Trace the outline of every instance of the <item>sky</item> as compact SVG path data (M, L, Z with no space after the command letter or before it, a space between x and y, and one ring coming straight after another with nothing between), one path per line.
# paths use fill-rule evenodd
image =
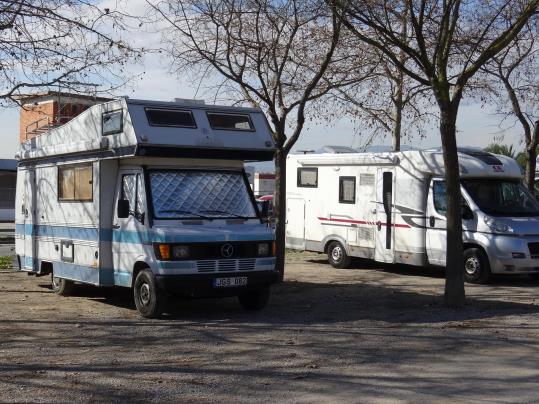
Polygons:
M142 62L129 66L129 71L138 78L127 87L116 92L116 96L127 95L132 98L136 98L171 101L175 98L193 98L196 94L196 83L191 83L186 76L178 76L170 71L169 64L161 57L151 55L145 57ZM458 130L457 141L459 146L483 147L491 143L496 136L504 135L504 143L514 145L517 150L523 149L517 127L502 131L498 128L500 118L475 103L463 101L459 113L457 126ZM318 149L325 145L337 145L359 147L364 144L369 135L368 131L354 126L350 119L344 118L331 122L317 122L308 120L299 140L292 150ZM19 112L17 108L0 108L0 145L0 158L13 158L18 148L19 128ZM156 47L159 43L161 33L154 27L145 29L144 27L124 38L133 46ZM434 128L422 139L415 137L403 140L403 144L412 145L417 148L427 148L440 146L439 132ZM129 0L130 11L143 13L144 0ZM378 138L372 143L378 145L390 145L390 138Z

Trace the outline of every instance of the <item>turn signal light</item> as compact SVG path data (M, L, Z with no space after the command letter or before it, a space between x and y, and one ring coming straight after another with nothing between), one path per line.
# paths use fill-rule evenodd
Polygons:
M171 255L170 254L170 245L166 244L159 244L159 251L161 260L169 260Z

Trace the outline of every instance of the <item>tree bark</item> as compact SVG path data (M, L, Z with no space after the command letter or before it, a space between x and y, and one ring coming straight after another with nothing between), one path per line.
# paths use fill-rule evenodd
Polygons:
M527 143L526 147L527 163L526 162L525 184L532 194L535 194L535 181L536 167L537 149L539 138L539 121L534 122L534 127L531 141Z
M402 121L403 99L403 85L402 80L398 85L397 94L394 100L393 122L392 141L392 149L395 153L401 150L401 135Z
M463 261L461 203L460 178L456 138L456 121L458 108L450 102L446 103L440 103L441 118L440 121L440 129L444 160L445 173L447 192L447 211L446 215L447 223L446 277L444 300L445 305L451 307L463 307L465 299Z
M279 273L280 282L282 282L284 278L285 254L285 242L286 220L286 162L287 154L284 150L280 149L275 153L275 189L274 206L276 221L275 233L276 245L276 269Z

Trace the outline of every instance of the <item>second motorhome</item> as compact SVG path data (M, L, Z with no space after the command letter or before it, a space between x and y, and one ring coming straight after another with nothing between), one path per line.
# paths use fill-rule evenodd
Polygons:
M446 259L446 193L442 153L438 150L394 153L359 153L290 155L287 164L287 216L286 243L289 248L327 253L330 263L336 267L348 266L351 257L360 257L388 263L400 263L421 266L431 265L444 266ZM482 283L488 281L492 274L539 274L539 203L521 183L521 172L516 162L508 157L494 155L473 149L462 149L459 153L461 181L465 279L469 282Z

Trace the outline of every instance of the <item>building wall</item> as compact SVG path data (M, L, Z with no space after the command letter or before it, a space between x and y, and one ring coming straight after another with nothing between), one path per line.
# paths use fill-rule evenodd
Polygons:
M21 143L27 140L26 133L26 128L31 124L43 118L49 117L52 121L57 114L58 104L56 101L49 100L41 103L33 104L27 104L20 108L20 129L19 138ZM46 125L48 121L44 120L39 122L39 126ZM32 138L34 136L28 136L28 139Z

